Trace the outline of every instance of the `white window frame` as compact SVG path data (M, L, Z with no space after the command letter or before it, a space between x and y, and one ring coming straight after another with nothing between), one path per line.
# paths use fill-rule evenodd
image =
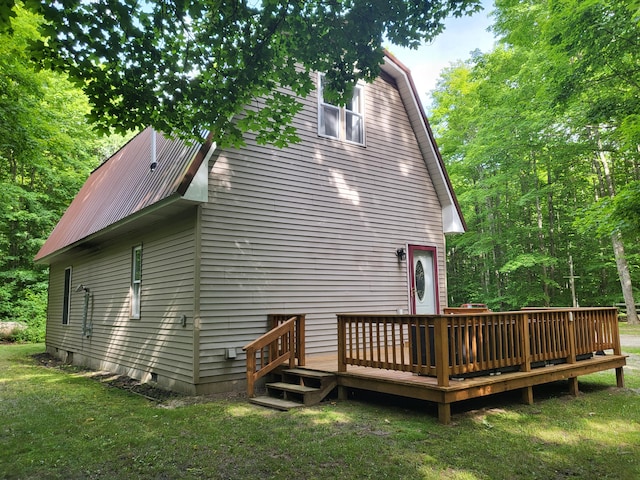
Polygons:
M141 315L141 299L142 267L142 245L137 245L132 248L131 267L130 305L130 319L140 319Z
M362 84L358 83L354 88L354 94L350 102L346 105L341 107L328 103L324 101L323 84L324 74L318 72L318 135L325 138L331 138L362 146L365 146L365 127L364 96L364 88ZM337 112L337 124L334 132L327 133L326 121L328 111L335 115ZM348 120L355 121L360 125L356 132L359 134L354 141L354 135L348 136L349 127Z
M70 266L64 269L63 303L62 316L62 325L70 325L70 308L71 304L72 284L72 267Z

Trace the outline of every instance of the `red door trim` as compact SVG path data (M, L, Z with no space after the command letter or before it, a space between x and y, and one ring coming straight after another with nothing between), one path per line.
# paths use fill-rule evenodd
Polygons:
M435 307L436 313L440 313L439 294L438 260L437 253L437 249L435 246L415 245L408 245L408 252L407 259L409 275L409 290L411 310L411 314L416 314L416 307L414 286L415 284L414 259L414 252L419 251L427 251L432 253L433 259L433 274L435 301Z

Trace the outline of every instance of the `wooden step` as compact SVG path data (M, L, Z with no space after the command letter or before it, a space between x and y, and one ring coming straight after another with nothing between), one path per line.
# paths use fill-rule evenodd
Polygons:
M310 387L302 385L294 384L283 382L276 382L272 383L267 383L265 387L273 389L290 392L302 394L316 392L320 390L314 387Z
M279 410L286 411L290 410L294 408L299 408L305 406L301 403L295 402L279 398L270 397L266 396L262 396L258 397L249 398L249 402L258 405Z
M330 378L334 378L335 376L334 374L330 373L304 369L305 368L292 368L283 370L283 374L284 373L291 375L296 375L301 377L310 378L323 379Z
M312 406L321 402L337 385L337 377L331 373L309 370L302 368L282 368L277 371L276 375L281 377L280 381L271 382L266 384L267 396L258 397L249 399L251 403L281 410L287 410L304 406Z

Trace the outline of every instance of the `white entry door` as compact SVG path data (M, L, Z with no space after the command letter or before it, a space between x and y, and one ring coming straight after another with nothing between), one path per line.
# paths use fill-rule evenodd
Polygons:
M438 312L437 295L437 271L435 261L435 247L413 246L409 246L410 283L412 309L414 314L435 314Z

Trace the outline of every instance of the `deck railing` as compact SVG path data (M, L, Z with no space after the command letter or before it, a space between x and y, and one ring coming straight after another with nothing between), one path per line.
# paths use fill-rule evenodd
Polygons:
M615 354L620 354L616 308L574 308L568 309L553 309L447 315L338 314L338 371L346 371L348 365L354 365L409 372L437 377L438 385L447 387L451 378L506 371L527 371L546 364L564 362L573 363L595 352L613 349Z
M296 363L300 366L304 365L305 354L304 347L305 315L296 315L270 314L269 318L270 330L259 338L248 344L243 348L247 355L247 389L249 397L255 396L255 385L256 381L283 364L288 363L290 367L294 367Z

